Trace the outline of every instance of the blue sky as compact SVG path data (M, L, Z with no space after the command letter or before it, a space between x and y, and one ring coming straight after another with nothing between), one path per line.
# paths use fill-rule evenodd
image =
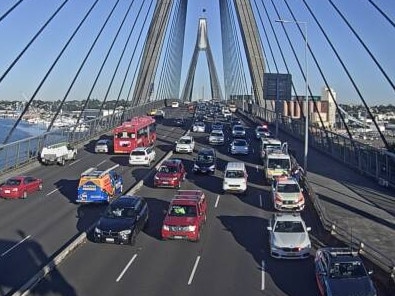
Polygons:
M0 84L0 99L17 99L30 98L62 47L94 0L69 0L64 8ZM305 0L314 12L345 63L361 93L368 105L395 103L395 93L363 48L331 6L329 0ZM395 28L380 15L367 0L332 0L339 8L372 52L392 81L395 81L395 60L393 56L395 45ZM0 23L0 75L4 72L17 55L63 0L25 0L17 9ZM37 95L39 99L51 100L63 98L65 93L83 58L115 0L100 0L94 12L58 63ZM331 87L336 91L339 102L360 104L359 96L303 3L303 0L286 0L299 21L307 22L308 41ZM220 23L218 0L189 0L181 86L183 85L196 40L199 17L207 17L209 39L213 52L220 79L223 79ZM121 0L114 13L117 17L110 21L91 57L86 64L70 94L69 99L85 99L89 92L95 75L101 66L97 62L103 59L112 39L117 29L131 0ZM269 23L278 18L273 7L274 2L282 19L292 19L283 0L263 0L268 11L269 19L262 10L262 0L250 0L256 2L262 14L264 25L268 33L268 39L261 33L262 43L268 55L268 44L271 44L280 73L286 73L286 68L282 60ZM280 24L272 23L278 38L299 96L304 94L304 82L283 32ZM114 46L114 53L109 56L109 61L92 94L92 98L102 98L107 91L108 82L123 46L122 42L117 42ZM196 96L208 95L209 91L207 63L204 54L200 54L195 83ZM310 55L308 59L309 85L315 95L320 95L324 83ZM285 27L295 47L296 53L302 64L304 63L304 42L296 28L296 24L288 23ZM395 22L395 1L383 0L372 0ZM16 0L0 0L0 16L16 2ZM135 7L127 21L127 25L130 29L138 11ZM273 60L269 55L267 63L272 72L276 72ZM118 40L126 40L129 31L123 29ZM118 95L117 87L113 87L108 95L113 98ZM129 47L125 56L131 57L134 45ZM126 63L122 63L119 71L126 71ZM113 85L120 85L122 79L116 78ZM142 39L136 46L140 51L143 45ZM142 16L136 26L142 26ZM143 0L135 0L137 6ZM258 26L263 34L259 20ZM137 41L137 35L132 38Z

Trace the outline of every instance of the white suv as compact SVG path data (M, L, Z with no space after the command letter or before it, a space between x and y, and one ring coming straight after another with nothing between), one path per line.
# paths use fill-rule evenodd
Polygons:
M151 147L138 147L131 151L129 158L129 164L132 165L143 165L150 166L151 162L155 161L156 157L156 153L153 146L149 146Z
M195 145L195 142L193 137L191 136L183 136L177 141L176 142L175 152L180 153L192 153L194 149Z
M310 227L306 227L305 223L299 213L278 213L274 214L267 229L269 232L269 236L270 252L272 257L281 259L301 259L310 257L311 243L308 233L311 229Z

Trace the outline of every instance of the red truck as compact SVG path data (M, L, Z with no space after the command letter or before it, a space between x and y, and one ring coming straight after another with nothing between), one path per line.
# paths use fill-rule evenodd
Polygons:
M192 241L199 241L203 224L206 222L207 216L207 201L204 193L200 190L178 190L176 195L171 202L168 210L164 219L161 233L164 240L171 239L184 239Z

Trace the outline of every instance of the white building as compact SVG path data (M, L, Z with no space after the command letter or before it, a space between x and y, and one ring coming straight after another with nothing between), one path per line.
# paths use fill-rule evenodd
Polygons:
M336 102L336 93L332 88L330 89L326 87L325 86L322 90L321 100L324 101L328 101L328 105L327 120L330 127L334 127L336 122L336 111L337 113L336 105L335 100Z

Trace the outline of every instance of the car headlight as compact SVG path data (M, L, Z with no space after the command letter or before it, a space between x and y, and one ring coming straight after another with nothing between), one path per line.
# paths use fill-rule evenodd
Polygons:
M159 180L159 177L155 176L154 178L155 180Z
M191 225L189 226L188 227L188 231L193 232L196 230L196 226L195 225Z
M100 229L97 227L95 227L94 232L99 234L100 232L101 234L101 229Z
M176 177L175 177L171 180L176 181L179 179Z
M118 233L122 236L126 236L130 234L131 234L131 230L129 229L121 231Z
M195 164L194 164L193 168L195 169L199 169L199 166Z
M215 169L215 165L211 165L209 168L209 169L214 170Z
M169 226L167 225L163 225L162 229L163 227L163 230L168 231L169 231Z

